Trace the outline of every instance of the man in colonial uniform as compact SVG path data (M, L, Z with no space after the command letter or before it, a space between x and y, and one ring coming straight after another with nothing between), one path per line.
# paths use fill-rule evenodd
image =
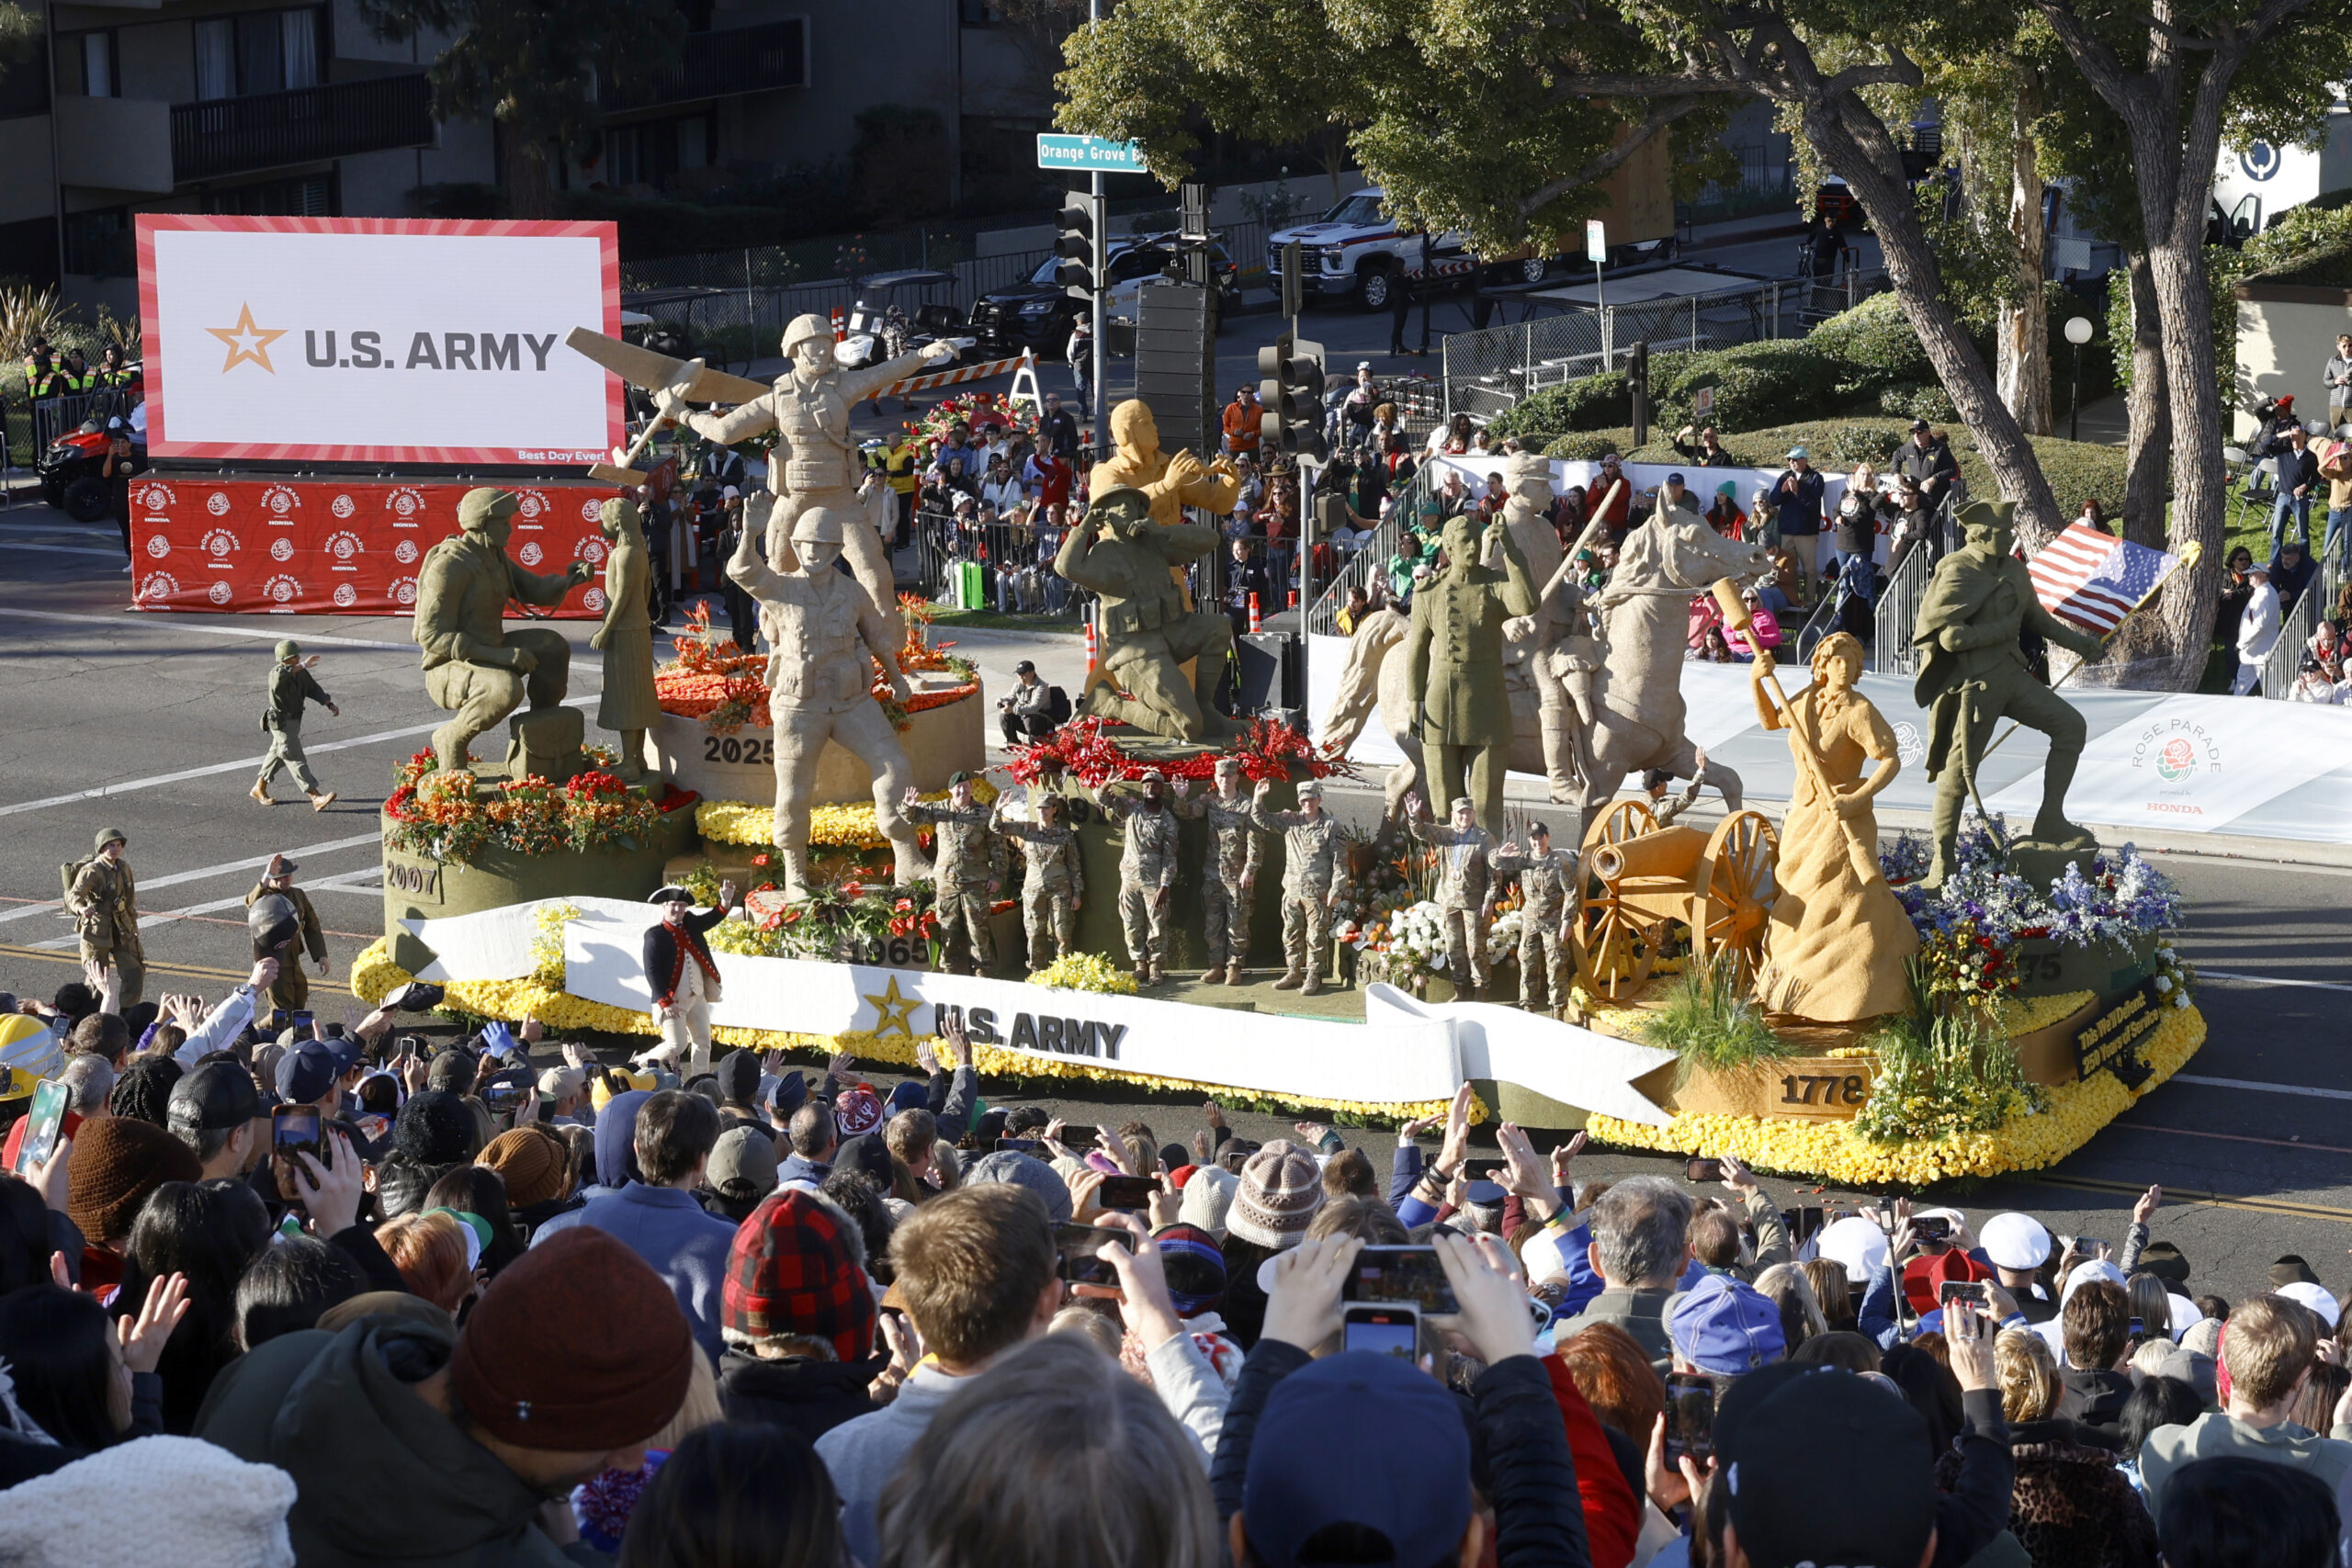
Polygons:
M688 1080L708 1070L711 1046L710 1005L722 998L718 967L703 934L723 919L735 902L736 886L723 882L715 909L695 913L691 892L677 885L663 886L650 898L662 908L662 920L646 931L640 953L648 985L652 994L652 1014L664 1043L638 1056L637 1064L658 1061L677 1071L682 1055L685 1056L684 1075Z

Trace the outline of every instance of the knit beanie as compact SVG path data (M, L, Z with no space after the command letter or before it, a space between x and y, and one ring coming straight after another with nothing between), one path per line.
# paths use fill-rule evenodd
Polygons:
M762 1077L758 1053L746 1049L738 1049L721 1059L717 1066L716 1077L722 1102L748 1106L754 1102Z
M167 1181L197 1182L202 1179L202 1168L194 1151L161 1127L143 1121L112 1116L85 1122L72 1143L68 1163L69 1190L68 1215L90 1243L102 1243L126 1236L147 1196Z
M295 1562L286 1520L298 1491L292 1478L279 1467L240 1461L223 1448L190 1437L152 1436L118 1445L6 1491L10 1564L28 1568L83 1568L111 1562L201 1562L211 1568L293 1568Z
M496 1172L503 1180L510 1206L519 1210L563 1198L569 1186L570 1147L559 1137L535 1123L510 1130L491 1141L474 1163Z
M475 1155L477 1128L471 1113L458 1095L447 1091L428 1089L413 1095L400 1110L393 1130L394 1148L423 1164L443 1166L468 1162Z
M1180 1223L1199 1228L1222 1241L1227 1232L1228 1212L1240 1179L1234 1174L1215 1165L1196 1168L1183 1186L1179 1211Z
M1044 1201L1054 1224L1069 1223L1072 1216L1071 1192L1064 1179L1046 1164L1018 1151L994 1151L978 1158L966 1168L961 1185L967 1188L993 1184L1004 1184L1026 1187Z
M723 1336L729 1344L749 1344L791 1334L830 1340L841 1363L862 1361L872 1353L877 1314L874 1293L844 1233L844 1216L831 1205L799 1190L786 1189L769 1195L738 1229L730 1248L722 1292L720 1324Z
M1179 1317L1191 1317L1219 1306L1227 1285L1226 1261L1216 1238L1202 1227L1181 1223L1153 1232L1153 1238L1162 1256L1163 1269L1172 1303Z
M471 1418L501 1440L541 1451L592 1452L621 1449L643 1441L668 1423L684 1403L698 1348L670 1286L630 1248L604 1231L578 1225L547 1236L505 1269L479 1301L461 1332L450 1364L452 1390Z
M1230 1235L1277 1250L1286 1249L1300 1242L1325 1197L1317 1167L1312 1156L1289 1140L1269 1141L1245 1163L1227 1219Z

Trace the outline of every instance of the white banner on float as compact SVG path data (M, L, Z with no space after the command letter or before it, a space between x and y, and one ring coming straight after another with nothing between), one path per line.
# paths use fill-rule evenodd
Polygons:
M2352 715L2338 707L2276 703L2255 698L2183 695L2171 697L2138 719L2090 738L2067 795L2066 813L2081 822L2178 832L2216 833L2280 795L2304 787L2339 767L2352 752ZM2043 773L2038 770L1986 801L1990 809L2030 815L2041 804ZM2347 802L2310 803L2341 824Z

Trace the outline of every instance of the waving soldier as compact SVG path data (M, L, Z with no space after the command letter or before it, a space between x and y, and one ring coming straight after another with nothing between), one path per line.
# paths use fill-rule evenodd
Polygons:
M1212 838L1210 874L1204 881L1204 938L1209 967L1201 978L1207 984L1239 984L1246 959L1249 938L1250 900L1261 862L1262 842L1254 819L1254 801L1240 789L1241 759L1227 754L1215 763L1215 788L1183 809L1184 816L1209 820Z
M990 831L1014 842L1025 863L1022 900L1029 951L1029 969L1033 974L1074 951L1076 915L1081 906L1084 884L1081 858L1074 829L1064 824L1064 803L1058 795L1040 792L1032 795L1037 816L1033 823L1006 816L1007 800L1001 795L989 825Z
M1339 824L1323 810L1321 782L1310 778L1297 785L1299 810L1289 812L1269 810L1265 803L1272 783L1261 780L1254 792L1251 818L1261 831L1283 836L1284 862L1281 905L1286 971L1275 983L1276 988L1299 988L1304 996L1318 994L1328 958Z
M1158 985L1162 979L1169 909L1177 872L1180 822L1170 807L1170 784L1163 771L1152 767L1140 775L1141 795L1110 794L1108 781L1093 793L1102 808L1122 819L1124 827L1119 907L1135 978L1139 986ZM1187 781L1178 781L1175 794L1180 800L1189 788Z
M996 961L989 923L992 897L1001 890L1008 862L1004 841L991 831L991 812L974 798L975 773L960 770L950 778L949 799L944 805L925 805L913 786L907 790L901 814L911 823L936 826L938 838L935 860L936 910L943 946L943 964L953 964L945 956L958 929L966 934L974 974L984 974Z

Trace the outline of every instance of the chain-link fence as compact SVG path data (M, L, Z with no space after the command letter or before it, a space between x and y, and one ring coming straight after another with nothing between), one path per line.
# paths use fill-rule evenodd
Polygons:
M1883 269L1851 269L1819 279L1773 280L1696 294L1670 296L1601 308L1575 304L1562 313L1446 337L1443 346L1445 413L1465 412L1480 423L1499 415L1533 392L1618 368L1635 343L1647 341L1653 352L1720 349L1746 343L1803 336L1820 321L1887 287Z

